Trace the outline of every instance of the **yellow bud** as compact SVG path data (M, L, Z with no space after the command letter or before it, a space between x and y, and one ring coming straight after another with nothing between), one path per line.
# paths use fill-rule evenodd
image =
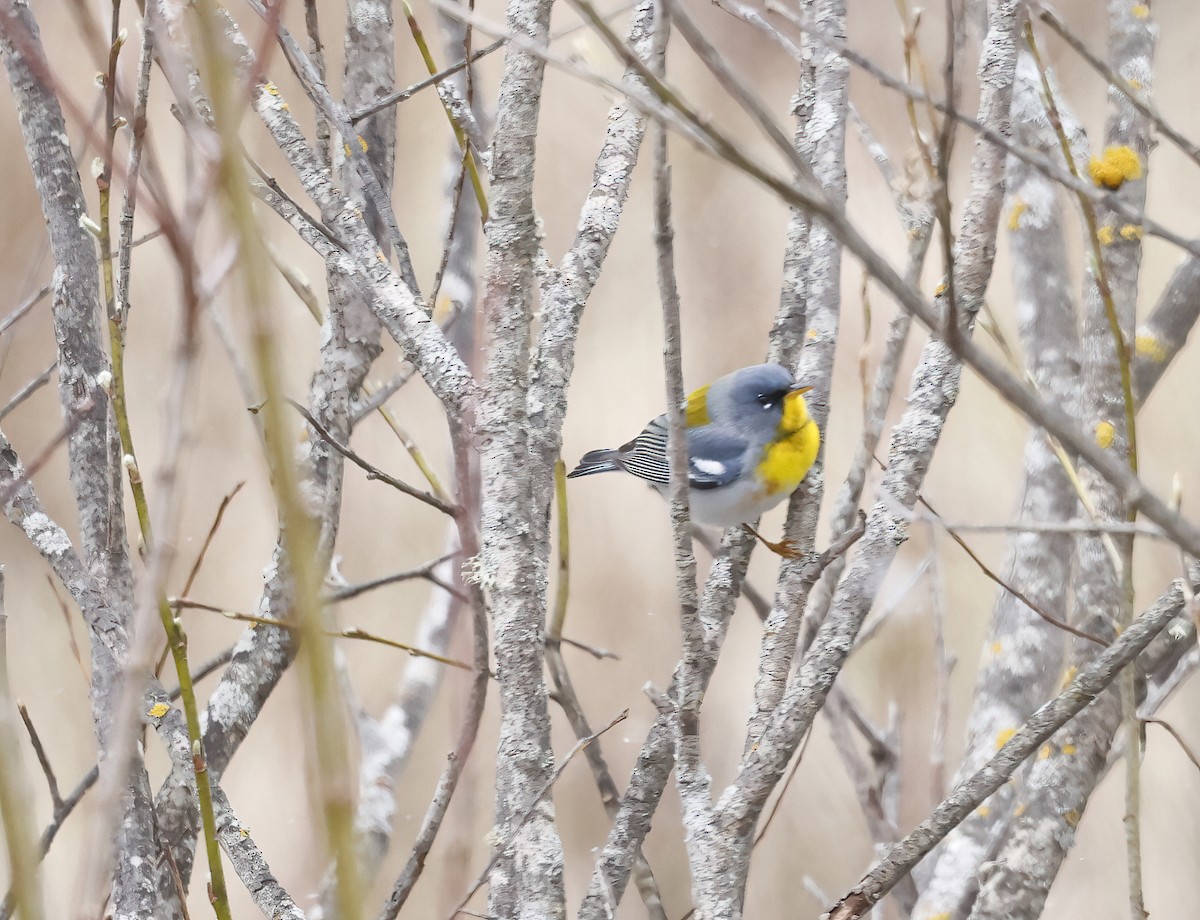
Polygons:
M1135 349L1137 354L1146 358L1155 363L1162 363L1167 360L1169 354L1167 348L1155 336L1148 334L1135 336Z

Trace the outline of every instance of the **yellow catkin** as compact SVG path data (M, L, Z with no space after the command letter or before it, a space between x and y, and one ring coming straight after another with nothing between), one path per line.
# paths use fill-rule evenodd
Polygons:
M1107 449L1112 445L1115 435L1115 428L1111 422L1105 420L1096 424L1094 435L1096 444L1103 449Z
M1119 232L1123 240L1130 241L1140 240L1144 234L1144 230L1141 226L1133 224L1126 224L1121 227Z
M1022 199L1018 197L1013 202L1008 221L1008 230L1014 232L1018 230L1020 225L1020 219L1028 209L1028 204Z
M1164 363L1169 356L1168 350L1161 341L1151 334L1136 335L1135 342L1135 350L1138 355L1146 358L1155 363Z
M1016 733L1016 728L1005 728L998 732L995 741L995 745L997 749L1002 748Z
M1101 157L1093 157L1089 163L1089 170L1092 180L1098 185L1111 189L1118 189L1125 181L1139 179L1142 175L1142 167L1137 153L1127 145L1106 148Z

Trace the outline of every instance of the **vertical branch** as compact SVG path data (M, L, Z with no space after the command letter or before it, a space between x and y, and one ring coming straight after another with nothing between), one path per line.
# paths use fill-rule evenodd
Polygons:
M11 692L8 669L8 647L7 618L4 599L4 569L0 566L0 819L2 823L15 909L23 920L42 920L44 914L39 876L40 859L34 827L31 791L22 760L15 705Z
M811 415L822 432L827 433L833 368L840 318L841 244L825 225L799 207L791 208L780 305L771 334L770 358L794 369L797 381L814 387L807 397ZM835 206L844 207L847 193L845 161L849 63L822 41L806 34L805 41L812 63L802 65L800 84L794 102L796 149ZM804 560L788 560L781 566L773 605L764 627L755 692L754 712L747 729L746 748L755 744L769 715L782 696L795 651L808 593L800 591ZM803 552L813 552L824 485L825 438L817 458L790 504L786 534ZM829 34L844 41L846 30L845 0L808 0L808 14Z
M1104 694L1056 740L1045 758L1033 763L1020 795L1022 813L996 856L998 871L984 882L972 918L1032 918L1040 915L1051 885L1074 839L1075 829L1106 762L1114 734L1121 719L1122 704L1115 691ZM1121 232L1118 215L1104 204L1096 208L1097 240L1104 241L1103 227L1116 227L1098 262L1090 264L1085 293L1081 349L1083 385L1080 413L1102 447L1127 461L1130 457L1129 405L1122 356L1133 336L1137 283L1141 255L1140 230ZM1132 535L1112 535L1119 550L1122 572L1117 572L1100 535L1086 535L1079 540L1076 603L1082 618L1078 625L1092 634L1109 635L1132 614ZM1111 53L1114 70L1150 91L1154 28L1148 18L1119 3L1109 4ZM1144 165L1150 148L1150 124L1116 89L1110 88L1110 115L1106 131L1108 148L1124 147ZM1101 521L1125 520L1127 507L1118 490L1087 466L1081 475ZM1130 825L1131 910L1140 919L1140 885L1135 826ZM1124 181L1116 193L1123 202L1141 209L1145 201L1145 181ZM1071 666L1082 667L1093 653L1076 640L1070 658ZM1132 712L1132 675L1124 679L1128 711ZM1055 101L1049 97L1047 105L1053 114ZM1133 739L1128 746L1135 752L1139 744Z
M68 442L69 477L78 513L84 560L102 581L107 614L92 642L92 709L101 748L107 750L119 720L115 708L120 695L120 658L113 650L124 651L132 613L133 581L125 529L119 465L113 461L121 453L108 395L100 384L110 370L101 338L101 306L95 243L85 228L85 200L62 112L51 83L52 76L37 26L26 0L5 0L0 5L0 43L55 260L53 316L59 352L59 390L63 411L75 426ZM156 868L159 848L149 807L149 784L140 759L126 776L119 766L133 763L119 752L110 762L113 807L123 811L114 903L117 912L161 909L160 886L162 875ZM111 871L112 833L107 826L91 863L96 872L87 891L96 891Z
M362 912L353 837L353 788L341 694L336 680L331 643L324 630L325 615L319 595L322 573L322 522L313 518L300 491L300 479L290 445L280 380L274 319L261 268L269 262L254 216L237 133L238 116L228 64L221 48L221 18L211 2L197 5L200 44L208 69L216 126L222 143L216 167L232 226L238 238L250 318L253 356L266 400L262 413L268 461L282 524L282 542L293 592L293 610L303 638L303 671L310 731L327 840L335 858L338 881L338 907L341 920L356 920ZM343 422L348 425L348 412L342 412Z
M927 344L913 379L908 409L895 430L880 496L869 515L865 537L839 588L832 613L820 629L809 654L795 668L780 702L767 722L758 745L745 753L738 777L723 794L718 804L719 821L742 834L750 833L766 801L840 671L904 535L903 509L912 508L957 395L961 364L947 341L933 340ZM1003 155L993 145L979 138L971 166L971 192L963 209L955 261L958 322L955 338L969 334L989 279L994 256L996 228L1003 191ZM990 26L979 67L981 91L979 120L1003 134L1008 134L1012 79L1016 62L1017 4L1011 0L998 0L990 6Z
M1079 400L1077 324L1062 219L1062 199L1058 185L1016 157L1008 158L1007 224L1013 263L1014 304L1029 370L1040 390L1067 408ZM957 782L974 773L995 751L997 745L1055 691L1061 679L1065 649L1062 633L1038 616L1010 591L998 591L968 721L967 749L957 774ZM914 917L966 916L976 889L978 871L1009 826L1017 799L1016 787L1008 783L994 794L986 807L971 814L934 853L933 871L914 912ZM1066 534L1019 533L1010 538L1005 581L1066 623L1074 541ZM1048 523L1071 520L1078 502L1070 482L1041 430L1033 429L1027 437L1018 521ZM1052 155L1059 150L1059 140L1046 115L1038 72L1028 52L1018 60L1013 102L1015 141ZM1073 122L1068 122L1073 145L1082 146L1083 138Z
M391 92L395 86L394 61L394 27L391 0L350 0L347 5L345 38L344 106L352 112ZM358 144L363 150L384 195L390 198L395 157L396 107L390 106L372 115L355 125L359 137L342 137L343 144ZM356 196L366 201L369 226L384 252L390 248L386 226L371 197L362 190L360 181ZM358 178L355 170L344 164L342 176L345 187L352 187Z
M689 857L693 870L693 890L699 916L709 917L711 885L697 866L712 845L706 838L717 830L712 820L711 779L700 757L700 711L704 692L703 661L713 653L707 642L705 624L699 615L696 584L696 561L692 544L688 496L690 468L685 416L686 398L683 382L680 302L675 273L667 128L659 126L655 133L653 150L654 220L657 277L662 306L664 333L664 364L667 397L669 484L668 488L682 645L679 676L673 688L673 736L677 778ZM652 66L658 76L664 75L671 11L664 2L656 27L655 51Z
M543 670L548 551L546 505L533 503L527 418L537 234L532 197L536 137L544 68L541 58L509 46L501 82L492 155L491 219L487 227L488 249L484 302L485 335L488 346L484 395L478 409L478 431L482 438L479 576L487 598L494 635L501 699L501 722L496 774L495 836L508 848L498 854L490 875L489 914L545 920L563 915L563 856L550 797L540 797L553 775L554 756L550 744L548 702ZM549 33L550 0L508 0L506 16L508 30L545 44Z

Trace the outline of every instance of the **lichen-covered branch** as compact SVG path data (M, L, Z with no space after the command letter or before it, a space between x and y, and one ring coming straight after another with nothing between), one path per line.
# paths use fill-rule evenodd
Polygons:
M1030 373L1042 392L1067 407L1078 399L1078 341L1076 309L1071 293L1059 187L1018 159L1008 159L1008 228L1013 263L1014 305ZM1063 633L1038 616L1010 591L1001 590L997 595L969 717L967 750L957 773L960 781L978 770L1007 735L1053 693L1060 681L1065 648ZM965 917L971 893L977 889L977 872L1009 824L1015 802L1015 788L1007 784L992 797L987 808L972 813L933 854L936 861L913 914L917 919ZM1066 623L1074 540L1067 534L1019 533L1010 538L1006 581ZM1028 436L1024 456L1024 477L1017 520L1058 523L1075 517L1078 498L1042 430L1033 429ZM1057 151L1059 141L1044 112L1039 75L1028 52L1018 59L1013 101L1015 140L1035 149Z

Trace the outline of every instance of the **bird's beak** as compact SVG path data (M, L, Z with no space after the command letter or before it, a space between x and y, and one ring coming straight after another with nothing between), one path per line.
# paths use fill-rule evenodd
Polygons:
M814 387L798 384L794 384L790 389L789 395L802 395L811 391Z

